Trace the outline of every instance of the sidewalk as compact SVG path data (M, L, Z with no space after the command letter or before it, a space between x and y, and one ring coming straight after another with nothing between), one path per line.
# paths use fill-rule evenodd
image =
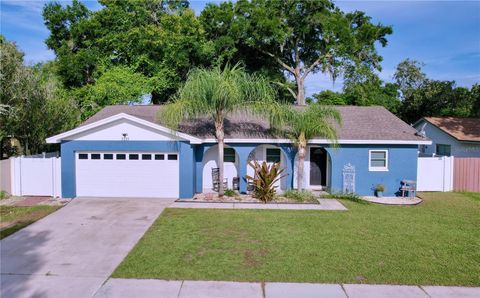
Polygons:
M271 298L286 298L290 297L301 298L319 297L344 298L417 298L444 298L448 297L463 298L480 298L480 288L435 286L410 286L388 285L340 284L281 283L269 282L263 284L259 283L212 281L173 281L146 279L109 279L94 296L95 298L112 297L141 297L145 298L152 297L175 298L242 298L246 297Z
M344 211L348 209L338 201L334 199L318 199L320 204L302 204L280 203L270 203L266 204L260 203L233 203L221 202L176 202L170 205L169 208L186 208L205 209L203 208L212 209L263 209L286 210L335 210Z

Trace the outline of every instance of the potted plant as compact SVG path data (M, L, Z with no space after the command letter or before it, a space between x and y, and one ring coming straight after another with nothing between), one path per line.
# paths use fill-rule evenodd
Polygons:
M385 186L382 184L378 184L375 188L376 196L379 197L383 197L383 193L385 190Z

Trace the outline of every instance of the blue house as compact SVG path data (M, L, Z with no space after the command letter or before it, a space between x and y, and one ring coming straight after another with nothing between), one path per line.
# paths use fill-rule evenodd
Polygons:
M162 105L133 106L120 105L106 107L78 127L47 139L47 143L61 143L62 197L156 197L191 198L197 193L212 191L212 168L217 168L217 145L214 136L213 124L205 119L197 119L183 123L176 132L165 127L157 116ZM320 138L310 140L304 167L304 184L307 189L340 192L347 189L361 195L373 195L373 188L380 183L386 187L385 195L396 195L403 179L416 180L418 146L432 144L429 140L417 135L414 129L382 107L338 106L343 123L338 129L338 146L333 146L330 141ZM264 119L244 113L236 113L228 116L225 122L225 136L224 169L229 189L239 185L240 192L247 192L247 183L243 177L253 171L248 165L249 160L280 162L287 174L278 184L280 191L296 187L296 151L290 140L277 137ZM346 184L343 171L347 168L354 171L354 181Z
M480 118L441 117L424 117L415 123L414 126L421 134L432 140L432 145L420 145L420 155L425 156L444 156L467 157L480 157Z

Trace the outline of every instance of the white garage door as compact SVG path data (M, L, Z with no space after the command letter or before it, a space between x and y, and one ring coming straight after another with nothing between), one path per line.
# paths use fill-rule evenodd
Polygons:
M76 152L76 188L77 196L118 197L154 197L175 198L179 198L179 162L177 153L118 152Z

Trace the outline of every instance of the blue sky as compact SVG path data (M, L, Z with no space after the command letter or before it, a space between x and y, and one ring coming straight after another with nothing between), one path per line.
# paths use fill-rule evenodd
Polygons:
M372 17L373 21L393 26L394 33L389 38L389 43L387 47L378 49L380 53L384 58L383 69L379 76L386 81L391 81L396 65L405 58L409 58L421 61L426 64L424 70L430 78L442 80L455 80L459 86L469 86L480 81L480 1L336 1L337 5L346 11L357 10L362 10ZM44 26L41 14L42 8L47 1L0 0L0 31L8 40L15 41L20 48L25 54L25 58L28 63L34 63L54 59L54 54L46 48L44 41L48 36L49 32ZM326 89L340 90L343 82L339 81L333 85L330 78L320 74L309 76L306 86L307 95ZM211 1L198 1L190 0L191 6L198 14L206 3ZM102 7L94 0L83 1L91 10L97 10ZM66 4L71 1L60 1Z

